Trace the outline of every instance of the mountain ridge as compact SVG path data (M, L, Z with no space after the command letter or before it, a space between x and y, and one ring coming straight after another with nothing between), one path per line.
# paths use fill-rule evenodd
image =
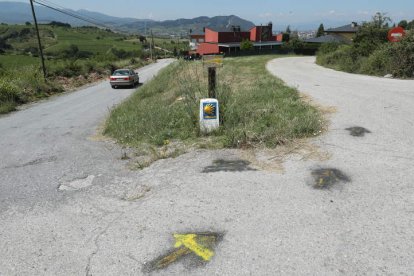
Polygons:
M75 13L101 24L121 32L148 34L150 29L156 35L184 35L188 34L190 30L196 31L200 31L205 27L223 28L232 25L237 25L244 29L248 29L254 25L253 22L243 19L235 15L210 17L206 16L201 16L190 19L185 18L181 18L174 20L156 21L149 19L124 18L107 15L102 13L83 9L75 10L68 9L64 11ZM15 24L22 24L33 21L30 4L19 2L0 2L0 23ZM42 6L36 5L36 14L39 23L48 23L52 21L57 21L70 24L74 26L87 26L92 24L83 21L47 8Z

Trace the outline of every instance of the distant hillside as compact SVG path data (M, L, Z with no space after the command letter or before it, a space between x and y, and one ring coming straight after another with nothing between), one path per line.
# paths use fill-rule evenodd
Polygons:
M156 34L160 35L177 34L188 34L190 28L194 32L198 32L202 31L204 27L221 28L225 28L234 25L240 26L243 29L249 29L254 26L254 23L243 19L234 15L229 16L224 16L208 17L204 16L191 19L184 19L170 20L158 22L159 21L147 22L138 22L128 23L120 26L126 30L136 30L137 32L144 33L146 28L147 32L150 28Z
M212 18L204 16L191 19L184 19L161 21L156 21L144 19L122 18L111 16L96 12L84 10L72 11L74 10L67 10L84 16L90 18L96 19L97 21L117 30L132 33L139 33L144 34L152 30L155 35L187 35L190 29L194 31L201 31L203 27L224 28L233 25L239 25L243 29L249 29L255 24L234 15L228 16L217 16ZM15 24L22 24L27 21L31 22L33 20L29 3L17 2L0 2L0 23ZM48 23L52 21L57 21L71 24L73 26L91 25L91 24L41 6L36 6L36 10L38 21L42 23Z
M30 4L19 2L0 2L0 23L15 24L22 24L27 21L31 22L33 19L31 11ZM92 25L88 23L42 6L35 5L37 18L40 23L48 23L52 21L57 21L71 24L71 25L75 26ZM139 19L131 18L122 18L110 16L101 13L84 10L80 10L76 11L68 9L69 12L74 12L90 19L92 18L111 27L139 21Z

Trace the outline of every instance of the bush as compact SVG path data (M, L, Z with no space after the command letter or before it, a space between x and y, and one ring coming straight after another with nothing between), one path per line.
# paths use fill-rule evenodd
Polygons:
M0 80L0 103L9 102L22 102L19 94L19 90L17 86L6 77L1 77Z
M390 65L391 61L390 50L389 44L386 44L372 53L361 66L360 72L365 74L372 75L384 76L385 75L391 73Z
M391 67L391 72L394 76L398 77L407 78L414 78L414 32L411 30L401 42L392 44L392 55L390 69Z
M331 53L337 50L340 46L340 44L338 43L333 42L329 43L324 43L319 47L318 54L323 55Z

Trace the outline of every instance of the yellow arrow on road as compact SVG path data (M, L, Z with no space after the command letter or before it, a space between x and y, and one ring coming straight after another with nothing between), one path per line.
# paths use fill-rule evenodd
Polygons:
M187 248L206 261L208 261L214 256L214 252L207 248L198 244L195 239L198 236L195 234L174 234L174 238L176 239L175 248L179 248L183 246Z
M149 272L157 270L164 269L173 263L178 261L185 256L192 254L194 254L199 257L206 262L210 261L214 254L213 250L217 243L221 240L222 234L209 232L207 233L200 233L178 234L173 235L175 240L174 249L169 251L168 253L146 264L143 268L143 272Z

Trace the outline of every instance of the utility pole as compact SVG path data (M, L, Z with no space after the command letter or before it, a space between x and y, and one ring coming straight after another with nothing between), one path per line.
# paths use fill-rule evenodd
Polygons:
M36 29L38 42L40 55L41 59L43 73L45 80L47 76L45 64L41 42L38 26L36 17L33 2L33 0L30 0L31 7L34 20L35 26Z
M152 48L154 48L155 50L154 38L152 30L151 31L151 36L152 44ZM155 56L153 52L153 50L151 50L151 55L153 59L153 61L157 59L153 56Z

